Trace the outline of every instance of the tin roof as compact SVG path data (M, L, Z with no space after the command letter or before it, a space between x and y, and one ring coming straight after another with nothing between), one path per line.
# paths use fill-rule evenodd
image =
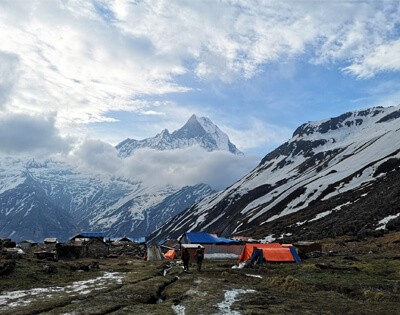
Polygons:
M72 237L72 239L79 238L103 238L105 237L105 233L103 232L82 232Z
M187 231L186 236L190 242L190 243L211 244L221 244L238 243L238 241L237 240L233 240L226 238L221 237L217 237L207 233L201 232L188 232Z

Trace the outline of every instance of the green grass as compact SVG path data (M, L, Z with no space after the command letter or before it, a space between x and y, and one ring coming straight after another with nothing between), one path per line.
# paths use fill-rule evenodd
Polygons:
M398 243L390 247L380 246L380 251L369 253L373 243L386 241L383 239L375 239L364 244L357 243L359 253L349 258L344 256L327 256L305 260L302 264L270 264L252 269L231 269L237 261L205 261L203 270L199 272L193 269L188 273L183 273L180 266L173 266L166 276L162 276L162 266L166 262L147 262L125 258L100 260L100 269L83 272L73 271L78 264L89 264L93 260L86 260L63 262L53 262L39 261L33 258L19 260L16 269L9 275L0 278L0 290L16 290L50 286L64 286L75 281L95 278L107 271L118 272L124 276L123 283L115 283L86 295L80 294L73 295L61 294L49 299L36 302L7 311L7 314L60 314L64 313L85 314L175 314L171 305L179 305L185 308L185 314L214 314L219 312L218 303L223 302L225 292L234 289L250 289L256 291L238 296L236 302L231 306L231 310L246 314L392 314L394 310L400 309L400 259L398 259ZM57 272L49 274L42 272L45 264L55 265ZM344 247L330 242L330 246Z

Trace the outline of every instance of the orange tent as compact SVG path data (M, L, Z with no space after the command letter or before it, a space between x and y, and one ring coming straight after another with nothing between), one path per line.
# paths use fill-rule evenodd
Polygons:
M264 259L269 262L294 262L295 260L289 248L263 248L262 250Z
M282 245L278 243L270 243L266 244L245 244L245 245L241 254L239 258L239 261L247 261L252 255L255 248L259 249L278 248L282 248Z
M168 260L172 260L176 258L176 251L174 250L170 250L168 251L164 254L165 258L170 259Z

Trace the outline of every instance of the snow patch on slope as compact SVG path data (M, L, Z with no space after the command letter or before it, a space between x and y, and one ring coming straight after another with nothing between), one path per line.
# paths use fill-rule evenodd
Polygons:
M400 213L395 214L397 215L391 215L384 218L378 222L378 227L375 229L378 230L385 229L388 222L399 217L400 217Z

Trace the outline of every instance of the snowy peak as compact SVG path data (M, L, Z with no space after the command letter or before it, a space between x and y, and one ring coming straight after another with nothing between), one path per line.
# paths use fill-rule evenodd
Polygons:
M203 136L207 134L207 132L203 127L196 115L193 114L183 127L178 130L173 132L173 136L178 139L189 139L198 138Z
M316 122L312 122L306 123L297 128L292 136L306 137L318 133L320 137L321 135L330 134L334 131L341 130L345 132L358 126L368 124L377 124L389 121L400 117L400 106L390 107L386 108L382 107L376 107L364 110L361 110L353 112L348 112L336 117Z
M184 148L196 145L198 145L209 151L214 151L221 150L230 152L234 154L243 154L230 141L228 136L217 127L210 119L203 117L198 117L193 114L183 127L171 133L166 129L165 129L154 137L141 140L127 139L116 146L121 157L127 157L133 154L136 149L143 148L149 148L159 150L168 150Z
M324 151L330 154L333 151L340 151L353 144L358 143L365 143L372 142L393 129L394 125L398 124L400 116L400 105L395 107L376 107L368 109L345 113L339 116L328 119L306 123L297 128L293 134L293 137L274 151L265 156L260 165L264 164L275 159L275 158L284 156L293 158L297 156L301 156L308 158ZM281 162L280 168L292 162L287 160Z

